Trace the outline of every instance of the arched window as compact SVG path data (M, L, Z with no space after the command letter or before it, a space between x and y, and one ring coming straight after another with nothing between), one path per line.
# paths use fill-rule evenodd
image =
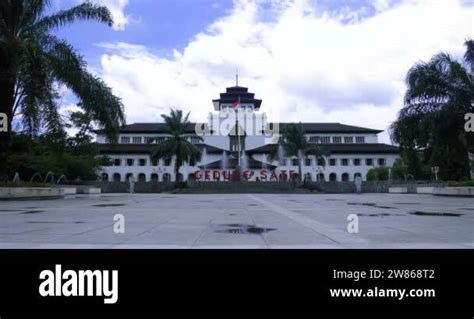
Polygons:
M120 182L121 180L121 175L119 173L115 173L114 175L113 173L113 181L116 182Z
M329 180L332 181L337 181L337 174L335 173L331 173L329 176Z
M312 177L311 173L306 173L305 176L305 180L308 181L312 181Z
M151 181L153 182L157 182L159 181L159 177L158 174L154 173L152 173L151 176Z
M140 173L138 176L138 181L141 182L146 182L146 175L144 173Z
M343 173L341 177L341 180L344 181L349 181L349 174L347 173Z
M361 173L355 173L354 176L354 181L355 181L357 177L363 178L362 177Z
M132 173L127 173L126 176L126 181L128 182L132 180L133 182L134 178L134 177Z
M168 173L164 173L163 176L163 180L164 182L168 182L171 181L171 175Z
M319 173L317 176L317 181L321 182L324 181L325 181L325 177L324 173Z
M103 180L101 181L108 182L109 178L109 175L107 173L103 173L101 179Z

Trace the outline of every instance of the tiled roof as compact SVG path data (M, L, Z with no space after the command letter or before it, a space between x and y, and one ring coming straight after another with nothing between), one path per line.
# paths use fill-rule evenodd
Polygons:
M156 147L156 144L103 144L97 143L96 145L98 148L100 153L103 154L150 154L153 148ZM225 150L205 144L197 144L195 145L202 149L203 149L205 146L208 154L215 153L221 153Z
M349 125L338 123L301 123L305 132L308 133L373 133L377 134L382 132L382 130L379 130L361 127ZM280 131L287 125L292 123L278 123ZM269 123L270 126L275 125L274 123Z
M399 153L399 147L391 145L378 143L367 143L363 144L315 144L321 147L321 149L327 151L331 154L362 154L360 153L369 154L395 154ZM247 150L247 153L254 154L269 153L273 151L277 148L277 144L268 144L251 150Z
M368 133L377 134L383 131L381 130L360 127L338 123L301 123L305 132L308 133ZM152 134L157 133L166 133L165 127L165 123L135 123L123 126L120 130L120 133L148 133ZM186 133L195 133L196 123L189 123L186 129ZM278 123L280 131L290 123ZM201 125L201 128L207 128L207 124L200 123L197 125ZM268 123L270 127L274 125L274 123Z
M134 123L123 126L120 130L120 133L152 133L150 134L157 133L166 133L165 123ZM189 123L185 129L186 133L195 133L196 123ZM207 128L207 124L198 123L201 125L205 125Z

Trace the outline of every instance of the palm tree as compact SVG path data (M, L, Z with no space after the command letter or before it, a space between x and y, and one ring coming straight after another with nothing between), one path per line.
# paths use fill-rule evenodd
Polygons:
M121 125L125 123L122 104L119 98L113 95L111 89L99 78L88 71L82 56L66 41L55 36L54 32L59 28L79 20L94 20L111 26L113 22L109 10L105 7L86 2L67 10L60 11L51 15L44 15L50 4L50 0L0 0L0 113L6 114L8 119L8 132L0 132L0 167L5 167L7 152L11 134L13 119L17 116L25 131L33 135L46 131L57 131L63 129L63 121L59 115L56 102L58 86L64 86L71 90L80 100L79 106L87 113L109 138L113 138Z
M291 123L284 126L281 136L279 140L278 144L282 146L285 152L285 156L294 156L298 158L298 175L301 180L302 176L302 162L304 158L309 155L316 155L316 160L321 159L324 161L324 156L328 154L315 144L309 142L305 134L305 132L301 123ZM276 148L269 156L270 160L275 160L279 154Z
M161 116L165 123L165 132L170 135L165 139L160 141L152 152L151 157L154 160L175 158L175 177L176 185L179 186L179 170L184 161L192 162L190 161L198 162L201 157L201 150L195 145L188 140L191 138L202 141L202 138L194 133L188 133L187 129L190 125L189 119L189 113L183 117L183 112L180 110L173 110L172 108L169 115L162 114Z
M409 152L423 152L427 160L431 165L440 167L440 174L441 178L458 179L469 178L470 174L469 163L469 151L474 149L474 136L464 130L464 118L466 113L474 112L474 40L469 40L465 42L467 48L463 61L457 61L446 53L440 53L436 55L428 62L420 62L410 69L407 75L407 89L404 101L405 105L400 111L397 119L391 126L391 136L393 141L400 144L402 150Z

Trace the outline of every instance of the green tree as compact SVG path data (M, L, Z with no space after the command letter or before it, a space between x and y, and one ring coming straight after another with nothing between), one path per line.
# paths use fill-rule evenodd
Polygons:
M393 141L400 144L402 149L413 152L423 151L431 166L439 166L441 178L464 179L469 177L469 166L468 153L474 149L474 136L464 130L464 117L466 113L474 112L474 40L468 40L465 44L467 48L463 61L457 61L448 54L444 53L437 54L428 62L420 62L410 69L407 75L407 83L408 87L405 97L405 105L400 111L397 119L391 126L391 136Z
M199 161L201 157L201 150L189 140L192 139L198 139L202 140L202 138L193 133L188 133L187 128L190 124L189 119L189 113L184 117L182 110L173 110L172 108L169 115L162 114L161 116L165 123L165 131L168 135L167 138L159 142L157 146L152 150L151 157L153 160L166 159L170 159L174 157L175 163L175 175L176 185L179 186L179 170L184 161Z
M429 162L430 155L426 152L407 149L403 149L401 152L401 159L406 170L406 174L408 177L410 174L412 178L420 180L426 180L430 179L432 174L431 169Z
M63 128L63 122L57 111L57 95L56 86L63 85L72 91L81 102L80 106L110 138L114 137L120 125L125 123L122 103L101 79L87 71L86 64L81 55L66 41L55 36L55 31L59 28L79 20L93 20L110 25L113 23L109 9L86 2L67 10L60 11L51 15L44 15L50 4L50 0L0 0L0 113L6 114L8 119L8 132L0 132L0 170L4 168L11 136L13 120L16 116L26 132L33 136L44 130L60 132Z
M68 180L73 180L79 178L82 180L97 180L96 173L101 165L110 165L110 160L99 156L99 153L95 147L82 147L72 144L62 137L53 136L48 133L35 138L25 134L14 133L12 136L10 149L11 153L7 160L8 170L12 172L18 172L22 181L29 181L35 173L39 173L44 178L48 172L53 172L56 179L61 175L65 175Z
M370 181L385 181L389 179L389 169L386 167L378 167L370 169L367 173L367 180Z
M283 127L281 136L279 140L279 144L283 147L286 156L294 156L298 158L298 176L301 180L302 176L302 162L305 157L309 155L315 155L317 160L320 159L324 160L324 155L328 154L317 145L309 142L306 136L305 132L301 123L290 123ZM275 160L278 156L278 151L274 150L269 156L270 160Z
M397 159L394 164L391 170L391 179L398 180L404 180L407 178L408 172L408 168L403 159Z

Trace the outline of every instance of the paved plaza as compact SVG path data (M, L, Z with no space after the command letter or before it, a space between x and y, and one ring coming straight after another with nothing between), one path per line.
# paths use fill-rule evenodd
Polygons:
M180 194L103 194L56 200L26 201L0 201L0 248L474 248L474 198L462 198L438 197L432 195L382 194L341 194L333 195L311 194L211 194L206 195ZM349 214L358 214L359 233L349 233L347 229ZM114 233L114 217L121 213L125 220L125 233Z

